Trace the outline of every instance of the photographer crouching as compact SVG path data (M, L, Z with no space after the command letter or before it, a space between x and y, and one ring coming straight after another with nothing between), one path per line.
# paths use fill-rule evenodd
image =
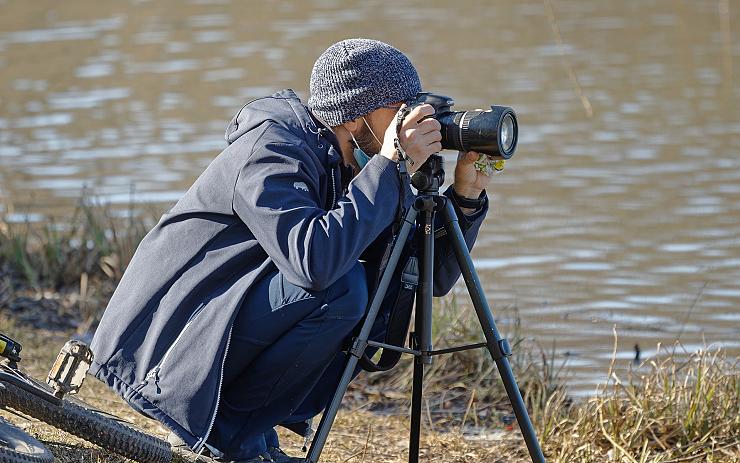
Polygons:
M307 420L320 413L331 399L344 366L346 343L360 322L386 262L400 210L409 209L414 197L409 185L400 181L397 137L411 174L442 147L441 125L431 104L414 105L397 130L395 119L399 110L422 90L417 72L405 54L387 44L369 39L348 39L333 45L320 56L313 67L307 107L290 89L252 101L242 108L226 128L227 145L176 204L142 240L107 308L91 345L96 358L90 372L111 387L140 412L165 424L172 432L168 438L177 452L201 461L278 462L303 461L282 452L274 426L281 425L304 435ZM491 178L474 166L480 155L471 151L458 156L453 185L443 193L451 200L470 250L489 206L485 190ZM434 295L447 294L461 273L444 235L436 239ZM400 286L400 276L393 283L372 332L374 338L382 339ZM403 251L413 253L412 239Z

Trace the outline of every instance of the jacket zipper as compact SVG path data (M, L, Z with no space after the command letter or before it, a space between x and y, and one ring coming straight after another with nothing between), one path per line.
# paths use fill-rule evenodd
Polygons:
M332 192L333 194L332 199L332 203L330 209L334 209L336 206L337 199L336 192L336 184L335 180L334 167L332 167L330 171L331 175L332 185Z
M339 168L339 164L333 165L329 160L329 172L331 175L331 194L332 192L331 205L328 210L334 209L337 205L337 181L334 175L334 171ZM324 137L331 148L331 141L322 133L324 130L329 131L329 129L317 129L316 132L319 138ZM323 148L323 144L319 139L319 148ZM310 132L313 133L313 131Z
M161 392L158 382L159 382L159 374L161 367L165 362L177 344L205 305L202 303L201 306L196 310L173 342L167 350L161 359L146 375L143 381L138 386L137 390L139 390L152 379L157 387L157 393Z
M219 383L217 391L217 396L216 403L210 423L204 436L193 450L199 453L205 444L212 430L218 410L220 404L221 392L222 387L225 363L229 348L233 327L233 322L230 328L226 346L222 361L221 369L219 377Z

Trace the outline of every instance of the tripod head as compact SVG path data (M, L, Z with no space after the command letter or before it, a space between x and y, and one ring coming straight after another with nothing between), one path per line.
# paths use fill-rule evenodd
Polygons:
M444 182L445 174L443 168L443 158L438 154L433 154L427 159L417 171L415 171L411 177L411 183L421 194L428 193L437 193Z

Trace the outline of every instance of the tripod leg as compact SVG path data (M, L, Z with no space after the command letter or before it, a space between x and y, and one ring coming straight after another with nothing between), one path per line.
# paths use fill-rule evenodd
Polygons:
M418 463L419 457L422 402L423 393L422 389L423 381L424 364L421 360L418 356L414 358L412 393L412 402L410 424L409 451L409 463Z
M376 319L382 302L384 298L406 241L418 212L415 208L411 207L408 211L393 247L386 267L374 295L361 330L350 350L345 368L334 395L330 403L324 412L307 456L305 460L308 463L317 463L324 446L330 430L347 389L359 360L365 350L372 327Z
M486 339L488 349L497 366L526 444L532 461L538 463L544 463L545 459L529 416L509 363L508 358L510 351L507 341L502 339L496 327L495 322L475 269L456 216L452 204L448 201L443 212L445 226L473 304Z
M419 458L422 401L423 397L423 379L424 365L432 363L432 358L429 354L432 350L432 323L433 289L434 255L434 238L433 227L436 203L432 197L419 200L422 207L418 222L421 231L422 249L419 286L417 287L414 330L414 349L420 351L421 355L415 357L414 361L409 449L409 463L417 463Z

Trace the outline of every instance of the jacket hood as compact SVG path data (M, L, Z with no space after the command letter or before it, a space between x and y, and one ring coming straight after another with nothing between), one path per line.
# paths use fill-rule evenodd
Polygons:
M240 109L227 126L225 137L228 144L232 143L245 133L268 121L272 122L284 127L294 134L304 133L307 142L312 145L317 142L319 135L325 135L322 130L330 131L323 127L319 129L306 108L292 89L285 89L267 97L256 99L248 103ZM310 137L311 133L315 136Z

